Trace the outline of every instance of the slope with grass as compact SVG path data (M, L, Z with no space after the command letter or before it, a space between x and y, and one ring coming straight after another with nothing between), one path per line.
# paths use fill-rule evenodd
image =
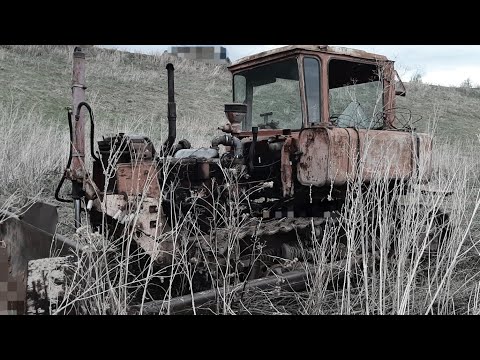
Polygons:
M166 55L152 56L94 48L85 48L87 59L87 101L92 104L99 125L108 128L127 126L144 127L165 125L167 94L167 83L165 66L170 60L175 65L176 73L175 81L178 118L179 136L201 138L214 131L217 126L224 123L223 104L231 100L230 89L230 76L225 67L220 65L211 65L170 57ZM39 118L66 125L66 107L71 105L70 85L71 81L72 46L28 46L0 46L0 106L5 107L18 107L26 111L33 110ZM194 123L196 130L191 130Z
M223 103L231 101L230 75L224 65L212 65L171 57L167 54L155 55L136 54L114 50L90 47L85 49L87 54L87 100L92 104L97 115L97 121L110 125L130 123L150 123L164 118L166 113L166 63L172 60L176 69L176 99L178 108L180 137L191 134L206 136L224 122ZM65 107L70 105L70 90L72 46L49 46L43 45L9 46L0 46L0 103L3 107L12 105L36 112L39 116L54 122L65 123ZM397 104L400 108L410 109L414 119L421 118L417 125L418 129L426 130L429 120L438 119L438 135L468 137L480 131L480 89L455 88L416 83L407 83L407 98L398 97ZM188 128L193 122L196 126L195 132ZM202 130L200 134L197 127L201 124Z

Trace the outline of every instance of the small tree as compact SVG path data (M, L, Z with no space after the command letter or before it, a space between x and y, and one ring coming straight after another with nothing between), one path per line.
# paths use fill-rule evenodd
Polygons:
M467 78L467 79L463 81L460 85L460 87L465 89L469 89L473 88L472 82L471 82L470 78Z
M418 71L416 71L412 76L410 82L415 83L421 83L423 82L422 78L422 74Z

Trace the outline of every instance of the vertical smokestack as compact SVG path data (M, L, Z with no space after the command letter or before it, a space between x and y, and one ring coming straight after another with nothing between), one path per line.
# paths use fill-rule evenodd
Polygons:
M166 142L166 151L168 152L173 147L176 137L176 105L174 97L174 68L173 64L169 63L166 67L167 71L168 85L168 138Z
M82 194L84 175L85 141L85 109L82 108L78 117L71 117L73 131L72 158L70 177L72 181L72 196L74 200L75 220L75 228L80 227L81 200ZM85 54L80 47L75 47L73 55L72 87L73 107L73 113L77 114L77 109L79 104L85 101Z
M73 140L73 147L74 155L72 159L72 167L73 175L78 178L83 178L83 165L85 154L85 109L81 108L78 120L72 117L74 133ZM72 91L73 103L73 113L75 114L80 103L85 101L85 54L80 47L75 47L73 55Z

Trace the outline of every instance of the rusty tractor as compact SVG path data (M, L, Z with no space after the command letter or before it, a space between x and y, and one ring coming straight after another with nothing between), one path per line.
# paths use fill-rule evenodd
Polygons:
M408 125L399 126L396 116L396 96L405 96L405 88L394 68L394 63L384 56L345 48L309 45L284 47L244 58L229 66L233 81L233 102L225 105L226 123L207 148L192 148L188 140L176 141L176 108L174 86L174 65L166 65L168 84L168 137L160 149L156 149L148 137L121 133L98 141L95 150L94 118L92 109L85 99L85 79L86 57L81 48L75 48L73 56L72 107L68 113L71 147L67 168L55 194L56 200L73 203L76 228L86 225L94 232L119 239L127 228L133 239L129 244L142 254L142 261L153 261L167 279L180 247L190 262L196 261L194 282L178 281L169 303L169 313L189 312L193 300L196 307L208 306L220 292L211 279L219 276L218 266L230 266L234 260L237 274L232 284L223 279L223 285L243 289L276 287L282 277L281 288L300 291L306 287L306 269L289 270L280 266L279 259L299 260L310 266L304 249L308 249L312 225L319 228L335 220L335 215L344 204L349 182L358 178L368 185L380 167L392 183L418 176L425 182L429 181L432 136L417 132ZM76 260L67 250L84 251L72 240L53 234L54 225L47 228L12 215L9 226L44 234L41 240L33 234L17 246L14 263L26 286L26 313L51 313L45 272L56 270ZM158 293L142 305L142 313L158 313L165 304L162 283L155 285ZM181 233L182 246L172 234L180 222L196 220L197 226L187 234ZM60 190L66 180L72 181L71 199L60 198ZM64 252L47 264L52 243ZM224 216L215 215L218 207L237 219L234 227ZM85 129L90 126L90 148L87 148ZM237 243L232 257L230 244L233 234ZM139 306L133 303L128 312L139 313ZM256 250L260 256L251 256Z

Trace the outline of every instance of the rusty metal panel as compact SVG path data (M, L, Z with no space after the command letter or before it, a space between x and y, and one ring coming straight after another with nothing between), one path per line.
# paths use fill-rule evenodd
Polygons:
M42 202L37 202L33 204L28 206L21 211L21 220L33 226L46 232L51 234L55 234L58 221L58 216L57 207L53 205Z
M143 250L158 262L167 264L171 259L171 253L173 246L171 239L161 237L162 233L170 231L171 227L168 224L161 205L161 201L157 196L156 198L140 196L128 196L117 194L109 194L105 196L105 213L126 226L133 227L141 231L142 235L133 238Z
M383 69L384 96L383 94L384 108L384 123L388 128L392 128L395 118L396 95L395 94L396 89L395 88L395 74L393 62L389 61L384 63Z
M310 128L301 131L299 137L299 150L302 154L297 168L297 174L299 182L304 185L324 186L327 182L328 174L328 168L330 159L329 155L330 143L329 130L325 128Z
M44 203L35 203L26 210L20 211L21 216L5 211L0 212L0 314L24 314L26 290L26 277L27 267L30 260L49 257L51 251L56 249L52 242L58 219L57 207Z
M162 207L159 198L155 198L140 196L128 196L117 194L109 194L105 196L105 213L109 216L123 224L133 224L144 233L148 235L160 235L163 230L167 226Z
M283 195L285 197L294 196L294 189L293 174L291 157L295 151L295 146L293 138L287 138L282 148L281 153L281 176Z
M318 50L331 54L342 55L354 57L364 59L380 61L387 60L386 56L378 54L367 52L363 50L334 46L329 46Z
M333 178L334 184L345 184L347 181L349 176L353 175L355 167L357 148L357 140L356 133L351 134L345 129L337 129L338 131L330 131L331 143L330 150L329 174L329 178L327 180L329 183Z
M346 183L347 179L355 170L353 163L356 157L357 142L357 138L351 136L347 129L330 129L322 127L308 129L302 132L299 139L299 147L302 154L299 165L298 177L300 182L305 185L323 186L329 185L333 182L334 185L342 185Z
M320 187L332 184L336 186L345 185L349 179L355 179L360 173L363 181L370 181L375 177L380 177L384 179L409 178L415 174L419 162L424 162L428 165L430 161L431 138L427 135L418 134L420 145L416 145L417 138L412 133L396 131L391 131L316 127L302 130L299 136L298 145L301 155L297 170L298 179L300 183L307 186L311 185ZM418 155L416 149L419 146Z
M362 172L363 179L367 181L371 180L375 177L387 178L391 179L400 178L408 178L412 176L415 169L414 156L414 138L411 133L390 131L372 130L359 130L360 142L360 161L359 168Z
M145 193L146 196L156 198L160 197L160 188L158 178L158 170L155 162L145 161L145 162L121 164L117 164L117 171L116 176L118 193L126 193L128 196L141 194Z

